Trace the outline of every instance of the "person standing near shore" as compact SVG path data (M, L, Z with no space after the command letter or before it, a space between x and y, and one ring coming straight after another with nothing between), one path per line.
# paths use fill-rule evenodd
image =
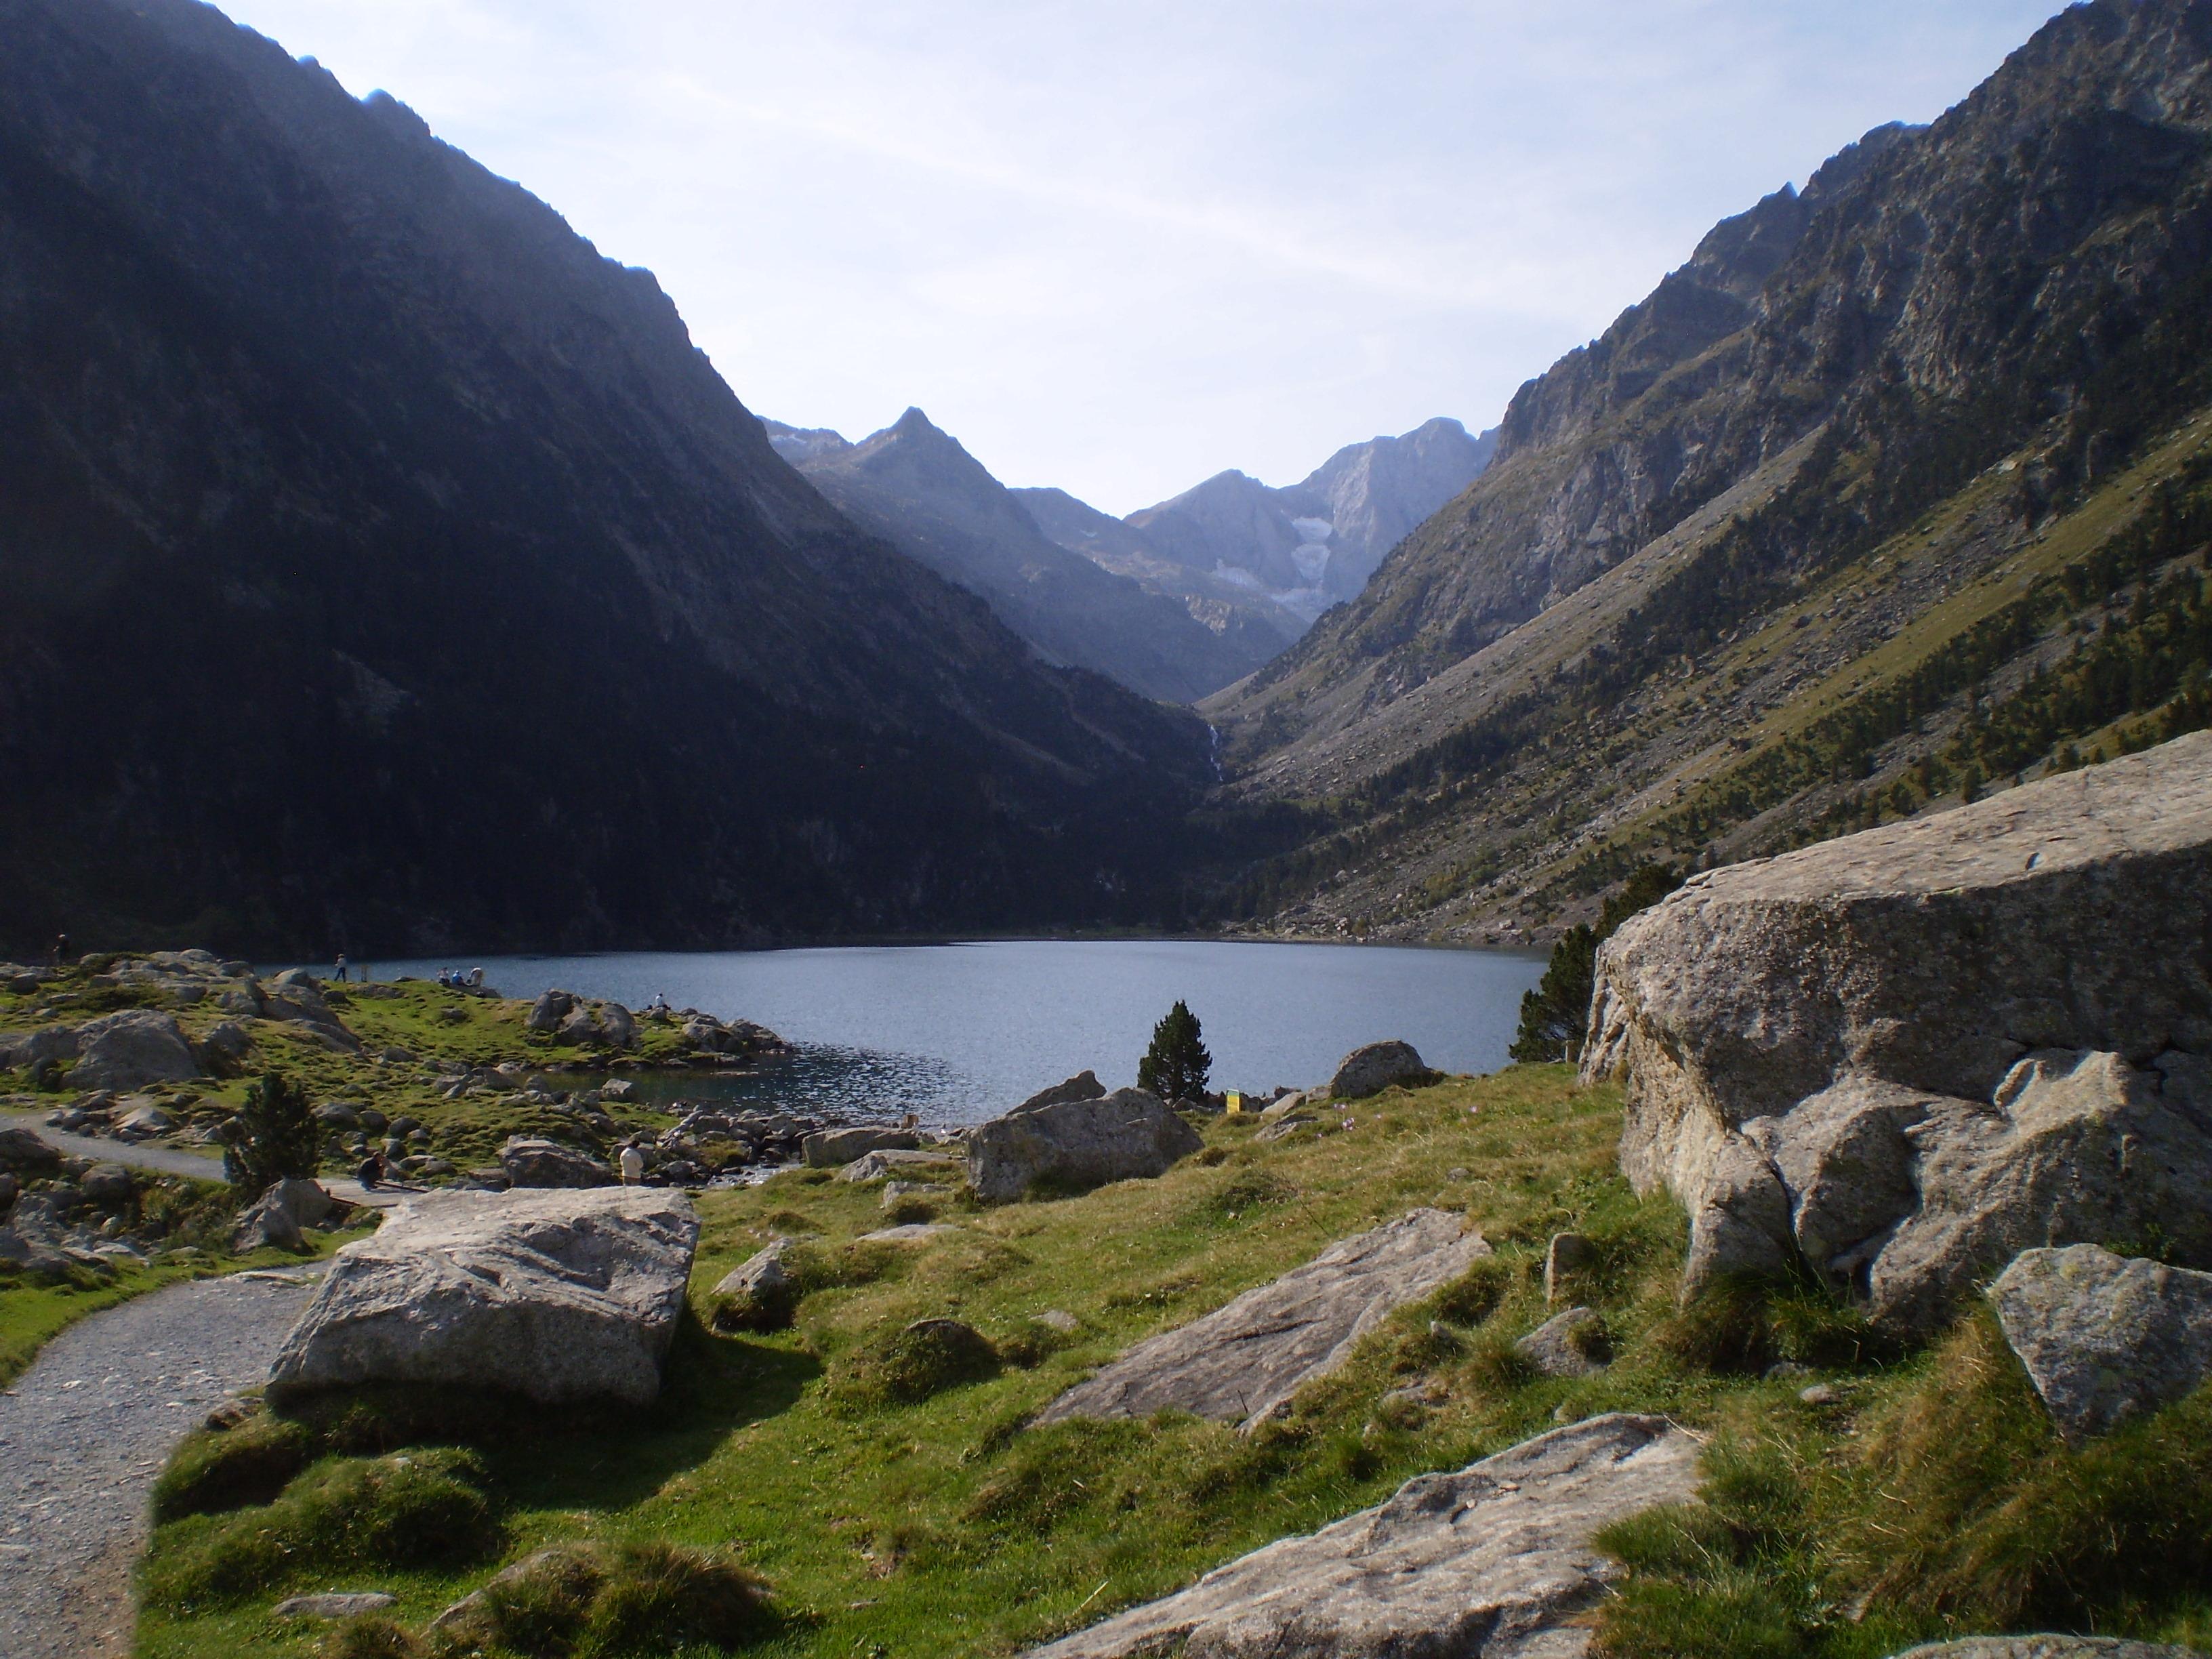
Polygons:
M623 1183L627 1186L638 1184L642 1179L645 1170L645 1160L641 1152L633 1141L623 1144L619 1155L618 1163Z
M344 952L339 952L336 957L334 967L334 981L342 984L348 982L348 960Z

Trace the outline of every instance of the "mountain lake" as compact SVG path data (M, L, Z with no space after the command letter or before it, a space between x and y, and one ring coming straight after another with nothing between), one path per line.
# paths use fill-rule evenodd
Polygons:
M645 1095L658 1101L744 1102L874 1120L913 1111L929 1125L975 1123L1078 1072L1092 1068L1109 1088L1130 1084L1155 1022L1180 998L1199 1016L1212 1059L1212 1086L1260 1094L1326 1081L1344 1054L1366 1042L1402 1037L1440 1071L1483 1073L1506 1065L1521 998L1542 975L1543 957L1525 953L1352 945L1127 941L1022 941L689 953L619 953L371 962L364 965L380 981L483 967L489 988L526 1000L553 987L643 1009L657 997L723 1018L756 1020L798 1046L796 1056L744 1074L658 1073L639 1077Z

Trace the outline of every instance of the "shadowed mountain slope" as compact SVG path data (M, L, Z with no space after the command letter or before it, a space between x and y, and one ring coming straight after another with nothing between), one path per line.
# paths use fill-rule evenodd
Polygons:
M0 939L170 936L244 951L672 943L1142 915L1163 833L1206 775L1204 729L1093 677L1042 665L983 605L853 526L784 462L699 351L650 274L606 261L545 205L446 146L391 99L352 100L331 76L189 0L0 0Z

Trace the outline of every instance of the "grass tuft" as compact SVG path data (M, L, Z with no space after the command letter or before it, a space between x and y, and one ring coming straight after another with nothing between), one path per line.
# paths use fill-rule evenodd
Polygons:
M829 1382L832 1395L847 1405L865 1408L915 1405L956 1386L988 1380L1000 1371L1002 1361L995 1346L972 1328L956 1320L933 1318L917 1321L864 1343L831 1366Z
M179 1546L148 1566L144 1585L148 1600L170 1608L222 1606L289 1583L303 1572L337 1567L386 1568L426 1567L478 1559L498 1547L501 1534L479 1461L468 1452L447 1449L376 1460L330 1459L297 1476L271 1505L221 1516L200 1516L179 1522Z

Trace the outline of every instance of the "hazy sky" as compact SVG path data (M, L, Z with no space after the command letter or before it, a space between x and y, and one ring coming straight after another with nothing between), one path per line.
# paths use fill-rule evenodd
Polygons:
M1703 232L1885 119L1929 119L1966 92L2057 7L2053 0L1121 0L1107 3L866 0L233 0L230 15L329 66L355 94L388 88L449 140L549 201L607 255L653 269L737 394L760 414L863 435L917 403L1009 483L1057 483L1117 514L1148 504L1228 466L1291 483L1340 446L1442 414L1491 425L1518 384L1596 332L1687 254Z

